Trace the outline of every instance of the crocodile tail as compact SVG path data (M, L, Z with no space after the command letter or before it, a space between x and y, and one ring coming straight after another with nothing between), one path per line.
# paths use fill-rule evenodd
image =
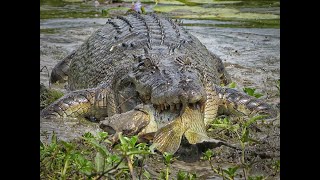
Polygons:
M277 116L277 111L270 105L254 97L248 95L243 92L241 92L231 88L220 87L218 86L214 86L215 90L217 93L220 100L220 104L222 104L224 108L227 112L230 112L236 114L243 114L251 117L257 114L263 115L267 115L269 118L273 118Z

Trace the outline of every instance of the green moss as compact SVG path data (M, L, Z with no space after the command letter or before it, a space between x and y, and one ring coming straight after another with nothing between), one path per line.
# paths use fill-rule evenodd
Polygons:
M280 17L277 15L267 14L249 13L229 13L223 14L217 13L215 14L197 14L179 15L174 17L177 18L190 19L209 20L250 20L254 20L271 19L277 19Z
M40 29L40 33L43 34L52 34L56 33L57 29L53 28L48 28L44 29Z
M226 21L230 21L230 23L220 24L210 24L198 23L194 24L190 23L183 23L183 26L188 26L207 27L215 27L234 28L280 28L280 19L266 19L262 20L247 20L243 21L227 20L223 20L224 22ZM232 23L233 22L235 23Z
M64 2L61 0L40 0L40 5L48 5L52 6L59 7L66 5L66 2Z
M120 14L118 13L123 14L124 14L131 8L123 7L114 7L105 9L104 10L108 15L113 14Z
M196 6L201 4L202 3L192 2L185 0L177 0L180 2L188 6Z
M175 5L184 5L184 3L179 1L180 0L160 0L159 4Z
M101 13L93 10L89 11L70 10L43 10L41 11L40 12L40 19L46 19L63 18L84 18L88 17L92 18L96 16L94 15L97 14Z
M233 6L236 7L279 7L280 5L280 4L279 0L243 0L239 1L231 0L176 0L188 6L197 6L205 4L220 5L225 5L229 7ZM164 0L163 0L164 2L166 1ZM161 0L160 3L162 2Z
M280 0L242 0L241 2L228 5L230 7L245 7L250 8L248 7L254 8L271 7L280 7ZM231 1L225 0L217 0L215 1L224 2L229 2Z
M197 6L193 7L187 6L155 6L154 11L158 12L171 13L175 18L196 19L207 19L222 20L227 19L225 20L232 19L278 19L279 15L270 14L256 13L243 13L236 9L230 8L205 8Z
M280 28L280 19L266 19L264 20L250 20L244 21L238 24L218 24L215 26L219 27L223 27L238 28Z

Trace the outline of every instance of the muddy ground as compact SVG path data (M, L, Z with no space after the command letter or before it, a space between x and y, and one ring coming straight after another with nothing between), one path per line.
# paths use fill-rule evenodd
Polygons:
M280 28L258 28L222 27L218 25L236 24L240 22L215 20L182 19L186 29L199 39L208 49L221 57L225 65L233 80L237 84L236 88L242 91L242 87L249 87L256 88L256 91L264 95L261 98L272 104L276 108L280 109L280 93L276 86L279 79L280 81ZM90 12L89 18L67 17L44 18L40 19L40 69L45 65L50 73L55 64L56 64L72 51L81 45L91 34L105 23L107 19L88 1L85 7L87 11L81 10L83 12ZM251 174L262 175L268 176L268 179L279 179L279 172L275 171L272 165L280 159L280 119L278 118L268 125L262 124L252 127L252 137L260 142L249 147L256 152L267 152L266 156L247 155L248 161L253 162ZM85 132L89 131L94 133L100 129L96 125L84 120L71 119L67 121L57 120L42 120L40 121L41 140L45 141L54 130L57 133L59 138L65 140L69 140L80 136ZM175 161L172 165L172 175L176 174L179 169L191 172L195 172L200 179L223 179L213 174L208 162L199 159L200 154L193 157L185 158L183 153L190 152L194 155L193 146L181 153L181 158ZM225 147L214 148L218 155L213 160L214 163L226 167L239 163L240 153ZM148 171L156 177L160 170L164 168L164 164L159 162L161 156L157 155L147 159L145 167ZM209 133L211 136L229 140L228 142L236 143L235 138L226 132L214 131ZM72 9L76 11L79 4L74 4L56 7L47 5L42 5L42 10L49 9L69 10ZM40 74L40 82L49 88L49 79L47 70L43 70ZM265 13L270 11L266 8L247 7L242 10L250 12L250 11L259 12L259 9ZM111 5L104 4L99 7L117 7L121 6L130 7L130 3L128 4L119 3ZM57 85L50 85L50 88L66 92L63 84ZM275 14L279 14L279 8L271 7L268 9ZM111 12L118 15L126 11L120 10ZM147 4L147 9L152 9L153 4Z

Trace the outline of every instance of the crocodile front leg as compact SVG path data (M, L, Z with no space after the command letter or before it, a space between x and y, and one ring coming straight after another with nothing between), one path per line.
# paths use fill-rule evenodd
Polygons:
M218 114L220 109L221 109L229 113L236 114L251 116L258 114L262 114L267 115L271 118L276 117L277 113L275 109L270 105L254 97L248 95L244 93L231 88L222 87L215 85L210 85L206 87L207 99L205 106L204 113L204 121L206 125L215 118Z
M115 101L114 92L110 88L106 87L99 87L97 88L87 89L75 91L67 94L59 99L58 100L41 111L40 116L44 118L65 117L82 117L100 119L109 115L110 116L119 113Z

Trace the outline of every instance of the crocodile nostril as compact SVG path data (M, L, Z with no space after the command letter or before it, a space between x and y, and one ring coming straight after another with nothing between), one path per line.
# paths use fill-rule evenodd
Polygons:
M199 90L199 91L192 90L189 92L188 101L190 103L204 102L206 100L206 96L203 92Z

